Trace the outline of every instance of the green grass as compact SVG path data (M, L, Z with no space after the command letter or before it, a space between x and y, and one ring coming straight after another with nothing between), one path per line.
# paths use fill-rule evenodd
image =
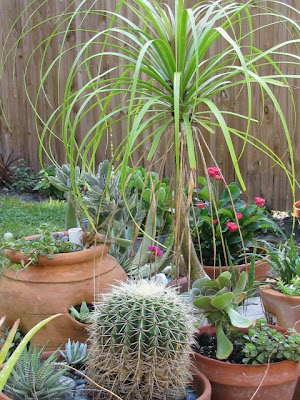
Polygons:
M66 205L64 202L53 200L42 202L27 202L11 197L6 197L0 196L0 248L4 233L9 232L13 233L14 237L18 238L38 233L38 229L42 223L47 223L50 231L59 231L64 230L66 209ZM0 249L0 271L5 261L3 249Z
M13 233L14 237L17 238L38 233L38 229L42 223L48 223L50 231L60 231L64 229L64 222L66 210L66 206L64 202L51 200L46 202L27 202L11 197L0 197L0 239L6 231Z

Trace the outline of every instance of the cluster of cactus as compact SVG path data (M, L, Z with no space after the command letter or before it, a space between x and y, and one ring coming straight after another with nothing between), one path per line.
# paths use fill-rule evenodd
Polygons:
M92 323L89 327L91 347L86 365L87 375L100 385L110 390L125 400L145 400L180 399L184 396L185 388L191 377L189 372L191 348L194 329L193 320L189 314L190 306L179 297L174 289L166 288L155 282L141 280L133 282L122 283L112 288L111 292L102 296L99 302L95 302L95 309ZM98 393L94 399L112 399L106 394Z
M68 341L65 346L65 351L59 350L60 353L63 358L65 363L70 366L75 366L77 367L83 365L83 363L87 360L88 356L87 349L87 344L73 341L72 342L69 338Z
M66 372L66 368L62 367L57 368L55 365L59 356L59 352L57 351L51 354L52 355L41 363L41 359L44 347L39 351L34 347L29 346L29 349L25 348L22 353L14 369L8 379L4 388L4 392L9 396L16 400L22 400L26 399L31 400L37 399L41 400L60 399L64 399L64 394L70 390L69 386L60 383L59 378Z
M207 318L208 323L216 326L217 346L216 356L220 359L227 359L233 350L233 345L224 332L229 325L239 328L248 328L253 324L253 320L240 314L236 309L241 302L245 299L246 295L244 291L247 279L247 275L245 271L240 274L238 282L234 290L231 290L231 273L227 271L220 274L217 279L211 280L208 278L202 278L195 281L190 292L190 297L196 307L204 311L204 318Z

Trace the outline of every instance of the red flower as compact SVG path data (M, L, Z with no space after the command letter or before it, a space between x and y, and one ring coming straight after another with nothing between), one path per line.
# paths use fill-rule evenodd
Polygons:
M226 224L230 232L235 232L238 228L238 226L233 222L227 222L227 224Z
M242 219L243 215L244 214L238 212L237 211L236 216L238 220Z
M204 202L202 201L198 201L196 205L196 208L199 209L204 209L206 207Z
M255 197L255 204L258 206L263 207L265 203L265 199L260 197Z
M215 175L215 179L218 180L222 180L222 176L218 174L219 175Z
M213 219L213 224L217 224L218 220L217 219Z
M220 176L221 171L222 170L217 167L208 167L207 170L208 173L211 178L215 177L217 176L221 178L215 178L218 179L222 179L221 174Z
M152 245L148 245L148 250L154 253L156 256L161 257L163 256L163 252L158 246Z

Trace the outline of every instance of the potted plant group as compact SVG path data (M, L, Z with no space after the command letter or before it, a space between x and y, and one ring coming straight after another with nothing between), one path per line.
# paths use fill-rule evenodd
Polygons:
M110 148L111 164L110 172L121 171L121 182L124 199L127 183L127 170L136 166L135 160L144 160L151 168L155 163L162 172L165 165L171 160L175 183L174 208L176 212L175 246L178 258L183 254L187 271L192 281L205 274L191 241L189 213L197 170L207 164L202 150L209 147L203 135L203 130L212 134L218 131L223 137L233 163L235 173L243 191L247 189L242 177L233 143L233 135L262 151L287 173L293 196L295 192L295 171L292 141L285 116L274 88L286 87L290 78L274 60L279 49L284 49L285 60L281 62L298 66L293 53L285 48L291 42L285 39L268 49L260 49L258 44L252 45L255 34L264 32L270 24L259 24L255 32L251 29L261 14L273 16L278 24L284 26L293 39L292 32L300 30L298 24L284 14L272 10L272 4L277 7L277 0L271 1L267 10L261 2L238 2L228 0L225 6L216 0L202 7L201 1L188 10L182 0L175 0L174 7L166 9L157 2L152 3L146 0L120 1L114 12L85 9L86 0L75 10L64 13L61 27L63 32L63 45L67 45L68 32L75 35L78 29L71 22L84 15L84 23L92 16L106 15L107 24L104 30L91 33L89 26L78 28L80 34L85 31L90 39L78 43L73 59L65 63L65 56L72 57L72 51L60 52L56 55L49 54L52 44L62 33L55 28L39 44L46 43L40 63L40 84L36 92L36 98L32 100L30 90L26 90L37 119L37 127L41 145L39 155L42 166L46 156L53 164L58 165L52 146L59 140L64 148L64 155L71 169L70 181L76 204L86 211L80 185L76 178L76 169L79 165L84 172L95 173L95 157L99 149ZM254 125L258 123L253 114L253 86L258 87L258 92L270 99L283 130L291 165L289 172L279 156L254 135ZM245 130L239 131L231 126L221 103L217 105L212 99L236 88L237 92L244 88L248 100L245 112L234 112L230 114L233 119L245 121ZM44 95L48 98L45 88L53 76L67 76L66 82L60 82L57 108L51 108L50 114L41 120L39 107ZM24 77L25 87L31 67L37 68L37 51L41 48L38 44L30 55ZM114 145L115 136L120 136L118 124L124 120L124 135L120 144ZM272 68L271 76L265 75L260 67L261 63ZM85 76L79 89L76 81L81 67ZM20 36L13 46L25 37L34 33L36 26ZM127 8L138 21L131 20L122 11ZM234 27L247 20L250 24L242 24L239 32L233 35ZM87 68L92 59L100 63L95 69ZM243 38L251 38L251 46L242 46ZM158 149L162 142L167 150L161 157ZM142 158L138 154L142 145L148 146ZM39 22L39 27L48 26L48 18ZM44 63L48 54L52 62L46 68ZM112 61L108 69L104 63L107 57ZM27 23L31 22L36 12L32 11ZM69 66L65 74L60 73L62 67ZM99 109L97 116L94 122L93 112ZM222 50L211 53L213 46ZM3 69L9 59L4 57ZM299 78L299 74L295 73L292 78ZM288 93L293 99L292 88ZM119 63L125 70L119 71ZM120 35L123 40L115 42ZM12 49L8 49L8 57Z
M264 320L253 321L237 312L237 306L247 295L243 292L246 282L246 273L242 272L238 283L235 289L231 291L231 274L227 271L220 274L216 280L209 280L205 278L195 281L190 292L190 298L195 306L201 310L210 325L200 327L197 336L198 346L195 347L194 362L195 366L207 376L212 385L212 398L216 400L224 399L228 400L273 399L282 399L291 400L300 374L300 335L294 330L287 331L278 327L270 327Z
M191 398L199 400L211 400L211 387L207 378L193 366L191 360L194 327L193 320L189 315L190 306L177 295L175 290L152 281L136 280L113 287L111 292L104 295L94 305L94 309L90 314L91 318L89 348L88 354L86 345L68 341L64 351L60 350L63 364L70 365L76 368L81 365L85 376L91 383L84 388L87 395L92 388L92 398L121 399L140 399L147 400ZM65 392L70 391L70 387L62 387L58 379L65 372L65 368L55 371L59 351L42 353L44 348L39 351L26 350L4 389L6 394L20 400L29 396L37 390L41 397L49 394L48 398L63 398ZM40 362L45 360L45 366ZM123 307L119 307L120 301Z
M267 318L270 323L274 323L274 316L277 324L285 328L295 328L300 334L300 262L299 249L294 240L292 235L284 244L280 244L277 248L269 246L269 257L267 261L272 269L272 276L267 285L260 286L260 294Z

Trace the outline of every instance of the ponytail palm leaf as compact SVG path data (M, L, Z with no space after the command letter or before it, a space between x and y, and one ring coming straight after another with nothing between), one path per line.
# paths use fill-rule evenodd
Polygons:
M85 6L86 0L82 0L74 12L68 10L58 18L60 29L56 28L35 50L29 60L28 69L35 53L43 46L44 50L40 73L41 81L36 98L30 100L35 112L41 145L40 158L43 163L43 152L56 164L50 142L58 137L65 147L67 161L73 171L79 163L83 170L93 170L95 166L95 153L110 131L112 136L120 134L117 125L122 119L127 121L126 135L117 148L113 150L112 161L121 171L121 180L124 193L126 184L126 166L131 163L134 155L142 146L149 148L148 161L153 163L162 140L172 144L167 148L174 153L182 204L181 211L185 216L190 200L185 198L183 189L188 182L182 175L182 162L187 164L193 174L198 167L196 154L200 151L203 130L213 133L217 130L223 134L237 177L243 190L247 190L238 165L238 157L233 145L233 136L237 137L259 149L285 170L294 196L296 182L293 150L291 137L285 117L275 93L276 87L282 87L293 97L287 80L300 77L299 72L292 75L284 72L286 66L292 66L299 69L299 56L288 51L290 46L299 44L299 24L276 11L277 0L270 0L267 7L264 0L235 1L227 0L200 1L187 10L183 0L175 0L172 8L155 0L120 0L116 12L105 11L105 15L109 22L105 30L97 31L82 26L70 29L75 18L79 18L84 22L90 15L103 16L104 11L95 9L97 5L86 10ZM280 157L253 135L252 128L256 122L253 112L253 91L256 85L259 89L263 104L265 95L269 98L278 114L285 136L290 162L290 170L285 166ZM88 32L89 40L75 43L76 57L70 67L65 87L57 86L61 102L46 121L38 112L39 99L46 91L45 85L49 75L54 72L60 74L64 58L72 49L65 48L66 38L70 32ZM247 90L244 113L229 112L220 108L213 99L224 91L235 88ZM264 31L271 24L286 27L290 38L264 51L254 45L255 34ZM62 40L61 51L47 69L44 65L44 59L54 40ZM98 119L83 136L79 134L83 123L97 109ZM237 120L242 119L246 122L244 131L239 131L226 123L228 114ZM254 23L262 15L270 15L274 22L254 28ZM73 186L79 206L87 213L75 180ZM85 82L80 89L75 90L78 72L85 74ZM212 46L216 43L222 43L222 49L212 54ZM191 242L187 231L184 240L188 252ZM91 71L90 63L98 63L97 73ZM264 73L267 65L272 66L272 76ZM299 16L300 12L286 4L286 10L291 9ZM178 218L182 227L187 218ZM127 18L128 14L134 15L134 20ZM194 271L202 271L199 264ZM183 150L187 158L182 157ZM39 128L41 122L44 128Z

